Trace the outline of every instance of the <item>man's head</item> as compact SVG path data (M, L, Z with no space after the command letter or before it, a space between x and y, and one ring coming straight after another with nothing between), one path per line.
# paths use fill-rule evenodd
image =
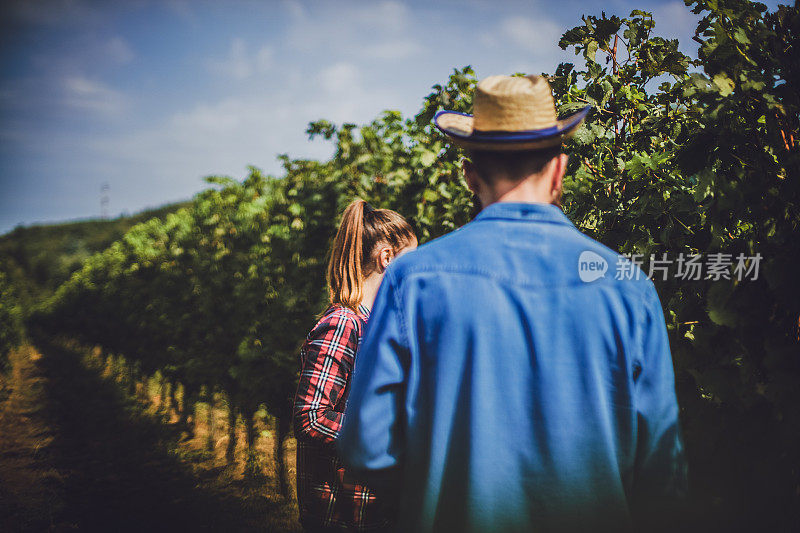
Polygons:
M512 151L467 150L468 158L463 161L464 176L469 188L479 198L483 207L498 201L516 201L550 203L559 205L563 177L568 157L561 152L561 145L554 147L536 150Z
M532 75L528 76L490 76L477 83L473 97L473 115L444 110L437 112L433 123L453 143L465 149L470 159L464 163L465 177L468 185L484 206L499 201L559 203L562 180L568 158L560 152L562 141L574 133L589 113L591 105L559 119L547 77Z

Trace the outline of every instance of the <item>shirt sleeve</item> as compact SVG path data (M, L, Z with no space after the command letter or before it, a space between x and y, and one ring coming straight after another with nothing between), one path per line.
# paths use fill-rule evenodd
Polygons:
M359 339L359 326L357 319L340 313L334 313L317 326L311 333L307 342L293 409L294 430L297 437L305 437L332 444L339 435L343 414L334 409L347 385Z
M686 464L679 420L679 410L676 396L673 365L663 313L655 288L651 285L645 301L645 315L642 357L634 387L637 422L637 442L636 463L632 495L634 514L654 516L674 511L685 496L687 487Z
M375 300L356 361L347 408L347 413L337 445L340 456L346 465L367 475L374 473L369 479L375 484L377 471L386 471L399 465L402 459L404 418L405 376L408 366L409 348L395 280L390 266L385 275Z

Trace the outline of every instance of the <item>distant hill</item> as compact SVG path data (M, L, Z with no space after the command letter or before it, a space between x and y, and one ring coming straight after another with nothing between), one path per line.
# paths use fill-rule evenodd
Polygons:
M164 219L168 214L188 205L188 201L146 210L130 216L121 216L114 219L98 219L17 227L7 234L0 236L0 270L5 271L23 305L26 306L48 295L82 265L83 261L93 254L106 248L135 224L154 218Z

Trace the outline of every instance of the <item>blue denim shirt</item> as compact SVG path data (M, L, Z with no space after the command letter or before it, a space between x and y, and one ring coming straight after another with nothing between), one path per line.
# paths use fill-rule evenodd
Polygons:
M543 204L495 203L484 209L474 221L399 258L390 265L378 293L356 362L338 447L345 464L366 474L396 467L402 471L400 531L437 531L626 530L638 508L679 495L684 488L685 471L672 364L662 310L652 282L621 256L579 232L558 207ZM615 275L619 264L624 275Z

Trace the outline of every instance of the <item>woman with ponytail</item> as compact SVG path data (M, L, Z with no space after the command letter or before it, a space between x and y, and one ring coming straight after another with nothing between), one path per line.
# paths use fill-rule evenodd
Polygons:
M385 209L374 209L362 200L355 200L345 210L332 247L327 275L330 305L309 334L301 349L301 374L294 402L294 428L297 439L297 490L301 524L307 532L338 531L377 531L389 527L387 508L369 488L344 469L336 454L334 445L343 419L357 349L383 274L390 261L403 252L416 247L417 240L408 222L396 212Z

